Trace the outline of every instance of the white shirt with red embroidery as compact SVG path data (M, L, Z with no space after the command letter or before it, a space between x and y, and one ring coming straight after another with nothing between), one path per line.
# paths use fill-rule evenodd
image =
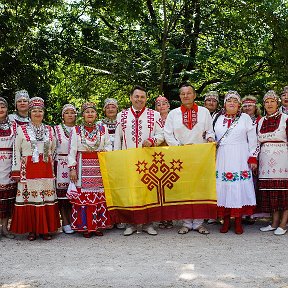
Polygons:
M215 138L212 125L212 118L210 114L208 109L204 108L205 107L198 106L197 118L197 122L190 131L183 123L183 117L181 107L174 109L170 111L167 117L164 128L164 132L165 140L169 146L176 146L188 144L193 144L191 143L197 144L206 143L208 138Z
M145 107L137 113L133 107L129 107L131 108L121 111L117 116L117 126L115 134L115 139L114 150L122 150L130 148L135 148L142 147L142 143L146 140L150 141L153 146L159 146L164 140L163 126L161 120L160 113L153 110Z

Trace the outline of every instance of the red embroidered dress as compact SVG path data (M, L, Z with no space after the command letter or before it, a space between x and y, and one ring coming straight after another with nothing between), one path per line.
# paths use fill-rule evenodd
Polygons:
M280 113L268 118L264 117L259 121L258 128L258 139L261 144L261 148L259 156L259 194L257 198L258 210L262 212L271 212L287 210L288 208L288 145L287 141L288 135L288 115Z
M4 123L0 123L0 219L7 218L11 216L14 203L16 195L16 191L17 185L11 178L12 158L12 148L14 140L15 134L15 130L16 126L15 122L11 123L9 120Z
M37 140L36 133L31 124L18 126L13 155L12 175L19 178L18 188L11 226L11 231L20 234L31 232L38 234L45 234L57 231L60 226L60 221L55 185L52 156L55 150L56 143L52 127L42 124L42 128L43 136L42 140Z
M104 229L110 225L110 219L107 208L99 161L98 156L99 151L111 151L112 148L109 135L106 127L101 123L97 123L94 127L78 126L72 128L69 146L68 165L70 167L76 167L78 179L76 185L78 193L69 201L72 203L72 219L71 226L74 231L86 231L90 232L98 230L99 228Z

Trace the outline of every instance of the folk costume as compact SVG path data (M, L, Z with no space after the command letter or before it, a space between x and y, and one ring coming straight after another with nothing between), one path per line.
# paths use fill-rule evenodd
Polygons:
M12 159L12 152L13 144L15 136L16 128L16 123L10 121L7 116L6 119L0 122L0 219L9 218L12 214L12 210L14 205L16 194L17 184L11 179ZM6 100L0 96L0 103L8 107Z
M261 148L259 156L259 193L257 200L258 207L261 212L267 212L284 211L288 209L288 140L288 115L281 113L278 111L271 115L263 117L259 122L258 127L258 139L261 144Z
M208 138L215 138L212 126L212 119L210 115L209 110L194 103L193 107L190 109L186 108L184 105L169 112L166 121L164 128L164 132L165 140L169 146L177 146L191 144L195 143L196 144L206 143ZM184 234L191 230L196 230L204 234L209 234L208 230L202 226L204 219L184 219L183 227L177 233Z
M21 125L28 124L30 120L28 116L28 115L25 117L21 116L17 111L14 113L9 115L9 119L10 121L14 121L19 125ZM28 101L30 100L28 92L25 90L20 90L15 93L15 108L18 101L22 99L26 99Z
M239 112L235 115L227 115L224 109L215 122L214 130L218 147L216 161L216 182L218 213L218 217L224 217L224 225L227 229L220 230L220 232L225 233L229 230L228 226L230 222L230 217L235 217L235 234L242 234L243 230L240 222L243 215L252 215L256 206L256 202L255 193L251 169L249 167L249 163L257 164L257 156L259 152L259 147L257 144L256 128L248 114ZM225 97L224 103L230 98L236 98L240 102L240 95L235 91L229 91Z
M59 202L59 206L62 205L68 205L70 204L69 200L66 195L67 191L70 181L69 175L68 160L68 156L69 140L71 131L73 127L69 127L62 123L60 125L56 125L54 128L56 140L56 153L55 164L56 170L55 168L56 178L56 187L57 197ZM76 115L76 108L70 104L65 104L62 110L62 118L65 111L69 109L73 110Z
M55 151L56 145L53 128L42 123L39 127L34 126L32 122L28 124L18 126L13 155L12 176L19 179L15 205L11 226L11 231L19 234L23 234L28 232L36 234L46 234L57 231L60 226L59 212L55 187L55 178L53 170L53 161L52 156ZM44 100L39 97L33 97L29 103L29 109L38 108L44 109Z
M70 169L76 169L78 177L78 180L76 184L77 190L73 195L69 196L70 201L72 204L72 219L71 226L74 231L95 232L99 229L104 229L110 226L110 219L106 205L106 201L98 157L98 153L101 151L111 151L112 149L110 139L107 128L100 122L91 125L85 124L73 127L70 138L68 160L68 165ZM95 104L91 103L85 103L82 107L82 113L88 108L92 108L96 110Z

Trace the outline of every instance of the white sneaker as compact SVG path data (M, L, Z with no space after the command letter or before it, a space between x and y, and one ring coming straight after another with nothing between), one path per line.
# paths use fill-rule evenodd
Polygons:
M153 235L154 236L158 234L156 230L154 229L153 225L145 225L142 227L142 231L148 233L149 235Z
M270 225L263 227L260 228L260 231L265 232L273 231L277 229L275 228Z
M69 224L67 225L62 226L62 229L65 234L72 234L76 231L72 230L72 229L70 225Z
M280 227L279 227L274 231L274 235L280 236L285 234L287 231L287 229L284 229Z
M137 227L133 225L131 225L127 227L123 233L124 236L129 236L136 232L137 231Z

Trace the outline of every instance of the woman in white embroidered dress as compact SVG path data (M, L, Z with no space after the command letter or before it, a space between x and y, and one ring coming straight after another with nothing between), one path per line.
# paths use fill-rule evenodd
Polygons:
M16 190L17 186L15 182L11 179L12 157L12 149L15 135L16 123L9 120L7 115L8 107L7 101L4 98L0 97L0 221L2 226L1 229L0 234L7 238L13 239L15 236L8 231L8 220L12 213L14 203L16 195Z
M44 115L44 100L39 97L34 97L29 102L29 112L31 120L29 124L18 126L13 154L12 177L18 182L18 188L11 226L11 231L18 234L29 233L28 240L32 241L36 239L37 234L41 234L44 240L52 240L51 233L57 231L60 225L59 213L55 185L52 156L56 147L56 142L52 127L42 123Z
M73 128L71 132L68 159L68 165L70 169L70 180L76 184L77 189L77 193L75 193L69 198L72 204L72 221L71 226L73 230L83 232L83 237L90 238L93 232L98 236L104 235L101 230L106 228L111 225L110 219L106 205L106 201L98 157L99 151L111 151L112 149L109 135L106 127L100 122L96 122L97 117L96 104L89 102L82 105L81 111L83 118L83 124Z
M240 112L240 104L241 102L239 94L235 91L229 91L226 95L224 101L224 109L214 116L214 127L218 147L216 163L216 181L218 216L224 218L224 223L220 230L221 233L227 233L230 227L230 217L235 217L235 234L243 234L243 228L241 222L242 215L252 215L256 204L255 194L252 176L252 172L257 168L257 142L256 129L252 122L251 118L246 114Z
M77 112L75 107L71 104L65 104L62 109L62 123L54 127L55 134L57 142L56 157L55 161L56 185L56 189L58 201L59 208L61 216L62 224L62 229L64 233L69 234L75 233L71 228L71 211L72 207L70 202L66 195L70 180L69 176L68 159L68 149L70 133L72 129L75 125Z
M259 191L257 199L257 204L260 212L267 212L272 213L272 224L259 229L263 232L274 231L274 235L283 235L287 232L288 212L288 140L288 115L281 113L278 109L279 97L272 89L263 96L264 106L267 115L259 121L258 128L258 139L261 144L261 148L259 156Z
M29 102L29 95L27 91L25 90L20 90L15 92L15 113L9 115L9 119L12 121L14 121L19 125L28 124L30 120L28 115L28 111L29 107L28 108Z

